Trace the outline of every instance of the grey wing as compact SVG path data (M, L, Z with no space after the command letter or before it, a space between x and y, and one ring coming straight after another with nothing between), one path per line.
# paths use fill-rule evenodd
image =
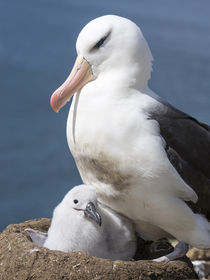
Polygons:
M189 203L191 207L195 212L204 214L210 220L210 127L207 125L199 122L195 119L184 113L176 109L169 104L166 103L157 108L149 113L149 118L156 120L159 124L161 136L162 136L166 143L165 150L170 161L184 181L198 194L198 199L197 204Z
M48 236L48 234L44 232L40 232L40 231L29 228L25 229L25 230L28 234L33 242L37 245L41 247L43 246Z

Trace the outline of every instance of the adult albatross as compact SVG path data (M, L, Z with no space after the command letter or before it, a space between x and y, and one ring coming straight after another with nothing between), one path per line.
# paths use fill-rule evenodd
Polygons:
M181 241L198 248L210 248L210 217L210 127L202 123L173 107L159 97L148 87L152 66L152 55L139 27L128 19L112 15L108 15L95 19L87 24L79 34L76 45L78 56L72 71L67 79L53 94L51 98L51 106L57 113L75 92L67 123L67 135L68 143L84 183L95 186L98 195L101 201L116 211L123 214L133 220L136 226L136 230L146 238L156 240L163 237L172 236Z

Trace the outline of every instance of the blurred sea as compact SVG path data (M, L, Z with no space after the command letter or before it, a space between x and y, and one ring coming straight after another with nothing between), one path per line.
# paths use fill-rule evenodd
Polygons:
M50 217L54 208L70 188L76 184L80 184L81 180L67 145L65 128L69 106L67 105L59 114L55 114L50 107L49 100L52 92L63 82L70 70L76 56L75 43L78 34L82 27L93 18L106 14L115 14L130 18L140 26L151 48L154 58L153 72L150 87L158 94L180 109L209 124L210 121L210 0L178 0L174 1L162 0L114 0L99 1L95 0L84 1L80 0L75 1L67 0L0 0L0 130L0 230L11 223L16 223L38 217Z

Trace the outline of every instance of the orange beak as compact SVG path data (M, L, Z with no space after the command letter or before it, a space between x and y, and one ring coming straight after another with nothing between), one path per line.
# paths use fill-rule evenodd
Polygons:
M93 80L94 80L94 78L90 64L80 55L78 55L72 70L70 74L64 83L52 94L50 102L52 109L56 112L58 112L70 99L73 95L76 92L81 89L84 85Z

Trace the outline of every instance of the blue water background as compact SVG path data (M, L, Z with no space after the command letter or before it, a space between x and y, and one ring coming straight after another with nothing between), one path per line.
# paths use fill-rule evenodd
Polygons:
M66 0L0 0L0 152L0 230L11 223L16 223L38 217L50 217L55 206L69 189L76 184L80 184L81 180L67 145L65 128L69 105L64 108L59 114L55 114L49 106L50 95L64 80L69 72L76 56L75 43L78 34L82 27L91 19L106 14L117 14L131 19L140 26L151 48L155 60L150 85L154 91L174 105L204 122L210 123L210 0L178 0L174 1L166 0L108 0L104 1L92 0L87 1L81 0L74 1Z

